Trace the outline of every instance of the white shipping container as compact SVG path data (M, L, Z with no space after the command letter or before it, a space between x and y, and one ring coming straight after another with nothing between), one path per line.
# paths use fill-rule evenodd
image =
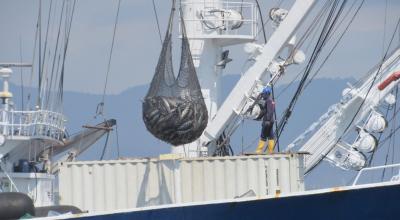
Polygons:
M59 179L59 203L63 205L73 205L87 211L108 211L112 210L165 204L230 199L243 196L259 196L300 191L304 190L303 173L303 154L275 154L271 155L191 158L169 160L151 159L139 159L104 161L69 162L60 164Z

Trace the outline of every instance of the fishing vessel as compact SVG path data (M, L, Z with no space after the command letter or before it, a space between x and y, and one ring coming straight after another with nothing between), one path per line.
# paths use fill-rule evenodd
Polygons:
M15 123L15 114L8 104L12 96L8 90L7 79L11 72L8 68L18 64L4 64L1 73L4 79L2 96L4 108L3 143L8 147L0 148L1 155L9 154L8 167L17 162L15 170L3 168L2 185L8 185L8 191L18 190L32 196L32 192L47 196L46 200L35 200L35 206L50 206L46 211L55 211L61 215L48 217L52 219L113 219L117 218L160 219L243 219L267 218L276 219L306 218L315 219L397 219L396 202L400 192L400 164L385 164L373 167L371 163L379 148L389 141L394 147L392 138L398 129L395 124L398 80L400 76L400 48L394 39L400 28L398 21L382 58L363 78L345 88L339 101L332 106L291 143L286 146L277 146L274 154L248 154L233 155L230 139L243 120L256 120L262 111L257 98L264 87L276 85L283 76L290 74L290 67L301 66L298 86L284 111L278 116L275 130L278 143L292 114L301 94L320 70L344 35L363 5L365 1L322 1L308 0L294 1L290 8L281 8L280 4L268 11L268 20L264 22L261 9L257 1L232 1L212 0L208 1L186 0L172 3L169 23L155 76L160 73L172 73L171 40L174 16L179 30L178 40L182 42L181 64L178 77L182 72L195 70L208 116L207 126L190 127L202 130L197 139L188 143L179 142L173 132L182 132L182 139L188 140L192 138L183 127L185 117L174 118L180 124L167 135L156 135L160 131L151 124L158 113L143 112L144 122L148 130L166 142L175 141L180 144L171 147L171 153L154 158L136 158L101 161L75 161L69 152L73 151L73 156L82 152L72 143L78 143L80 139L65 136L62 114L40 111L20 113L37 117L36 123ZM7 145L14 136L25 134L26 127L30 129L26 136L33 140L45 140L50 142L36 144L39 150L48 145L48 151L36 151L35 158L51 158L42 152L53 151L64 156L62 160L48 159L43 164L54 169L45 169L45 174L30 169L29 161L20 160L28 156L12 153L13 145ZM307 190L305 176L310 175L323 161L356 175L348 186ZM250 64L225 100L221 100L222 73L232 60L229 56L230 52L227 48L233 45L243 45ZM87 148L112 128L116 121L110 120L96 126L87 126L85 132ZM160 98L168 113L180 105ZM58 210L58 206L73 206L86 213L75 214L76 210ZM191 107L184 106L179 115L196 114L188 113ZM268 37L264 30L267 24L273 31ZM38 119L52 118L51 123L44 123ZM305 45L311 43L312 51L307 52ZM332 44L331 48L325 48L328 42ZM261 36L264 42L256 41ZM160 123L156 124L161 127L167 126Z

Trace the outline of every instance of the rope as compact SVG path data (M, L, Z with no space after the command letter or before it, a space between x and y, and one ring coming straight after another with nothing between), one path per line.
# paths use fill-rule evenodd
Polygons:
M103 116L105 122L106 120L104 117L104 107L106 91L107 87L111 64L113 51L115 40L116 33L119 15L120 9L121 0L119 0L118 3L117 7L117 11L115 19L113 33L112 42L110 50L108 62L106 75L102 98L101 102L97 105L95 118L99 115ZM100 159L101 160L103 160L106 150L108 146L108 142L110 134L110 132L107 132L107 134L105 142ZM118 133L116 133L117 137L117 152L119 158L119 148Z
M392 146L392 159L391 164L394 164L395 148L396 137L395 135L397 134L394 134L394 136ZM397 118L393 117L394 118L393 123L393 127L396 127L396 119ZM398 94L398 85L396 88L396 98L397 100ZM394 107L396 110L397 101L396 101ZM392 177L393 175L393 168L391 169L392 171Z
M38 44L39 50L39 54L38 61L39 59L38 66L39 75L38 82L38 94L39 94L37 98L37 105L41 104L40 103L40 99L41 83L42 79L41 72L42 74L41 67L41 61L42 57L41 52L41 37L42 33L41 29L41 25L42 15L41 17L42 11L42 0L40 0L39 3L39 8L38 25L39 39Z
M387 165L390 149L391 145L393 149L392 152L392 156L394 156L394 155L395 137L391 135L390 138L389 144L386 155L385 160L385 161L384 165ZM392 133L396 126L396 120L393 121L391 131ZM385 167L382 172L381 179L382 182L383 180L385 175L386 169ZM396 97L396 100L398 96L398 87L396 87L396 93L395 91ZM397 101L397 100L396 101L394 105L394 109L396 109ZM394 110L393 114L393 118L395 118L395 116L396 112ZM392 165L393 163L393 158L392 160Z
M23 73L23 69L21 66L20 71L20 75L21 91L21 109L24 109L24 88ZM20 35L19 40L19 45L20 59L21 64L23 59L22 56L22 40Z
M278 130L278 124L275 122L277 122L276 109L276 103L275 105L274 112L275 130ZM277 138L275 143L274 144L274 149L276 145L277 147L278 152L280 152L280 146L279 142L280 143L278 138ZM275 102L274 88L272 84L271 86L271 90L272 90L271 94L272 96L272 100Z
M260 18L260 21L262 25L261 24L262 28L263 35L264 41L264 43L267 43L267 41L265 27L263 24L264 24L262 12L258 1L259 0L255 0L257 7Z
M120 157L120 153L119 138L118 127L118 123L117 122L115 126L116 126L115 132L116 130L116 137L117 151L117 156L118 160Z
M120 9L121 0L119 0L118 3L117 7L117 11L114 24L114 28L113 33L112 42L110 50L108 62L106 75L101 102L98 105L96 111L96 116L99 115L103 115L104 112L103 111L105 101L105 97L107 88L109 75L110 71L112 57L115 39L116 32L117 28L118 20Z
M63 16L65 9L64 11L65 5L65 1L63 1L63 3L61 7L61 11L59 23L58 28L57 37L56 39L54 53L52 66L51 73L51 80L52 82L53 75L58 72L58 68L57 71L55 73L54 69L56 64L56 60L58 52L58 49L61 32L62 21ZM50 99L49 98L50 92L48 92L46 96L46 100ZM40 98L42 95L41 96L42 91L40 89L39 98L39 100L41 100ZM40 85L42 85L42 82L40 82ZM56 66L58 67L58 65Z
M350 27L361 8L363 6L364 0L363 0L357 9L350 21L347 25L345 29L342 33L339 38L336 42L332 49L330 50L328 54L315 72L311 77L304 87L305 90L313 80L318 74L327 61L335 50L341 41L344 35L348 30L349 26Z
M397 23L393 34L391 38L390 42L388 46L385 54L374 77L362 102L358 108L352 119L346 128L342 133L342 134L338 139L334 145L335 145L339 142L340 142L343 137L347 132L350 127L353 123L358 114L361 110L362 106L364 105L365 101L369 94L373 86L375 81L379 74L386 58L388 54L389 50L395 36L395 34L399 26L400 22L400 17ZM312 167L311 167L307 173L308 173L314 169L331 151L329 151L324 155L322 155L321 159Z
M72 25L72 22L75 10L76 0L74 0L74 2L72 8L71 16L69 20L69 25L66 25L66 35L64 51L62 64L61 73L60 79L59 82L58 100L62 103L63 99L63 91L64 79L65 63L67 50L69 42L70 33Z
M354 121L356 117L360 111L373 86L376 79L380 72L385 60L387 56L392 42L394 38L395 34L393 34L391 40L379 67L378 70L377 70L372 82L362 102L356 112L351 121L337 142L339 142L343 136L347 131L351 125ZM400 23L400 19L399 19L396 26L394 33L395 33L398 28Z
M38 37L38 30L39 20L39 16L38 16L35 33L34 46L32 58L32 65L30 73L29 84L28 82L29 87L32 87L34 71L35 65L34 67L35 62L34 62L36 58L36 53ZM27 100L27 111L30 105L31 95L31 93L28 89Z
M265 45L267 43L267 39L266 35L265 26L264 24L262 12L259 4L258 0L255 0L257 7L260 18L260 20L262 25L262 29L264 41ZM273 85L271 85L272 94L272 98L274 102L275 100ZM276 112L276 108L274 108L274 120L277 121ZM278 138L275 144L276 145L278 146L278 152L280 151L279 142ZM276 122L275 124L275 128L278 129L277 124Z
M160 27L159 23L158 14L156 8L155 2L156 1L152 0L154 15L155 13L156 23L157 27L160 40L162 46L162 39Z
M50 1L50 2L48 15L47 20L46 34L45 39L43 53L43 58L41 64L40 63L41 68L41 72L39 74L42 78L44 69L43 67L45 66L46 55L46 51L48 43L48 39L49 29L51 19L51 15L53 0Z
M387 27L387 12L388 2L389 1L385 0L385 5L384 14L383 18L384 16L383 27L383 32L382 47L382 55L384 55L385 47L385 42Z
M336 23L347 1L343 1L336 13L336 8L340 1L336 0L333 4L330 11L325 23L313 52L310 59L299 85L289 105L285 111L283 116L280 121L278 127L276 134L277 134L277 140L279 140L281 134L284 128L285 127L299 97L303 90L303 87L321 51L325 44L327 39Z
M264 28L271 20L270 16L267 16L267 20L263 23L262 24L263 28L258 31L257 34L257 35L262 31L264 31ZM277 5L272 8L279 8L283 2L285 0L280 0L278 4L275 4Z
M105 155L106 150L108 145L109 136L110 132L107 132L107 134L104 146L102 152L100 159L100 160L104 160L103 159Z

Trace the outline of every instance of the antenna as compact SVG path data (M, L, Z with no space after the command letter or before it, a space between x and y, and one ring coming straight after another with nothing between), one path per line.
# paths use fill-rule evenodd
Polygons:
M11 92L9 92L9 86L8 82L10 75L11 77L12 71L10 68L1 68L0 71L0 77L3 78L3 91L0 92L0 98L2 99L2 103L6 105L6 111L8 108L8 99L12 98L13 96Z
M3 89L4 90L0 91L0 99L2 100L2 104L6 105L5 106L5 109L8 110L9 106L8 107L9 103L8 100L12 98L14 96L13 95L9 90L9 79L11 76L13 71L12 70L10 67L29 67L33 66L31 64L23 63L0 63L0 76L3 80Z

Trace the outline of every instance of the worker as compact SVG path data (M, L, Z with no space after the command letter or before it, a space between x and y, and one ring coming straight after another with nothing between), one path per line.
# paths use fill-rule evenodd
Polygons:
M263 100L265 101L264 106L264 114L262 118L262 127L259 144L258 145L256 151L257 155L263 152L264 146L267 139L268 139L268 153L271 154L274 150L275 144L273 127L274 123L275 105L274 101L272 99L272 89L269 85L263 89L263 90L260 95Z

